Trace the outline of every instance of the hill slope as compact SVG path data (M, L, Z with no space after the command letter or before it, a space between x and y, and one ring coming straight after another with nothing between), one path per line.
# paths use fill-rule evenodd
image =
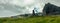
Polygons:
M24 18L20 18L16 19L12 18L2 18L0 19L0 23L60 23L60 16L43 16L45 17L42 16L40 17L36 17Z

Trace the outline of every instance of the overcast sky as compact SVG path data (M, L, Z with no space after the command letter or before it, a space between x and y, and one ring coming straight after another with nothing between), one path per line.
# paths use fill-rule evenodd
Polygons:
M28 13L32 13L33 8L35 7L39 8L39 12L42 12L43 8L44 8L45 4L49 3L48 2L57 6L60 6L60 0L0 0L0 14L1 18L3 15L3 17L6 16L10 16L18 14L23 14Z

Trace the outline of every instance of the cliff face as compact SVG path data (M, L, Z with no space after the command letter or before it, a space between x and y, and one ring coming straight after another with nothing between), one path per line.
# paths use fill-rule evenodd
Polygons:
M49 3L47 4L45 4L43 11L43 13L48 15L48 14L52 15L51 14L55 15L56 14L60 14L60 7L57 6Z

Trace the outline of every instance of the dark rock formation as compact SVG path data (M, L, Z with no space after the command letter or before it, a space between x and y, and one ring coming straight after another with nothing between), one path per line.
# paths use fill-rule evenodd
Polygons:
M49 3L47 5L46 3L43 10L43 14L49 15L53 15L60 14L60 7L57 6Z
M33 9L32 13L33 11L32 16L39 16L43 14L39 12L40 13L35 13L35 11Z
M33 11L33 15L35 15L35 11L33 9L32 13Z

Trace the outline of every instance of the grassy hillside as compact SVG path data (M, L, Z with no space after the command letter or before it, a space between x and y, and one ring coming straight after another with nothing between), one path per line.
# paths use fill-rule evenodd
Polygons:
M36 17L24 18L20 18L16 19L12 18L0 18L0 23L60 23L60 16L43 16L45 17L41 16L40 17Z

